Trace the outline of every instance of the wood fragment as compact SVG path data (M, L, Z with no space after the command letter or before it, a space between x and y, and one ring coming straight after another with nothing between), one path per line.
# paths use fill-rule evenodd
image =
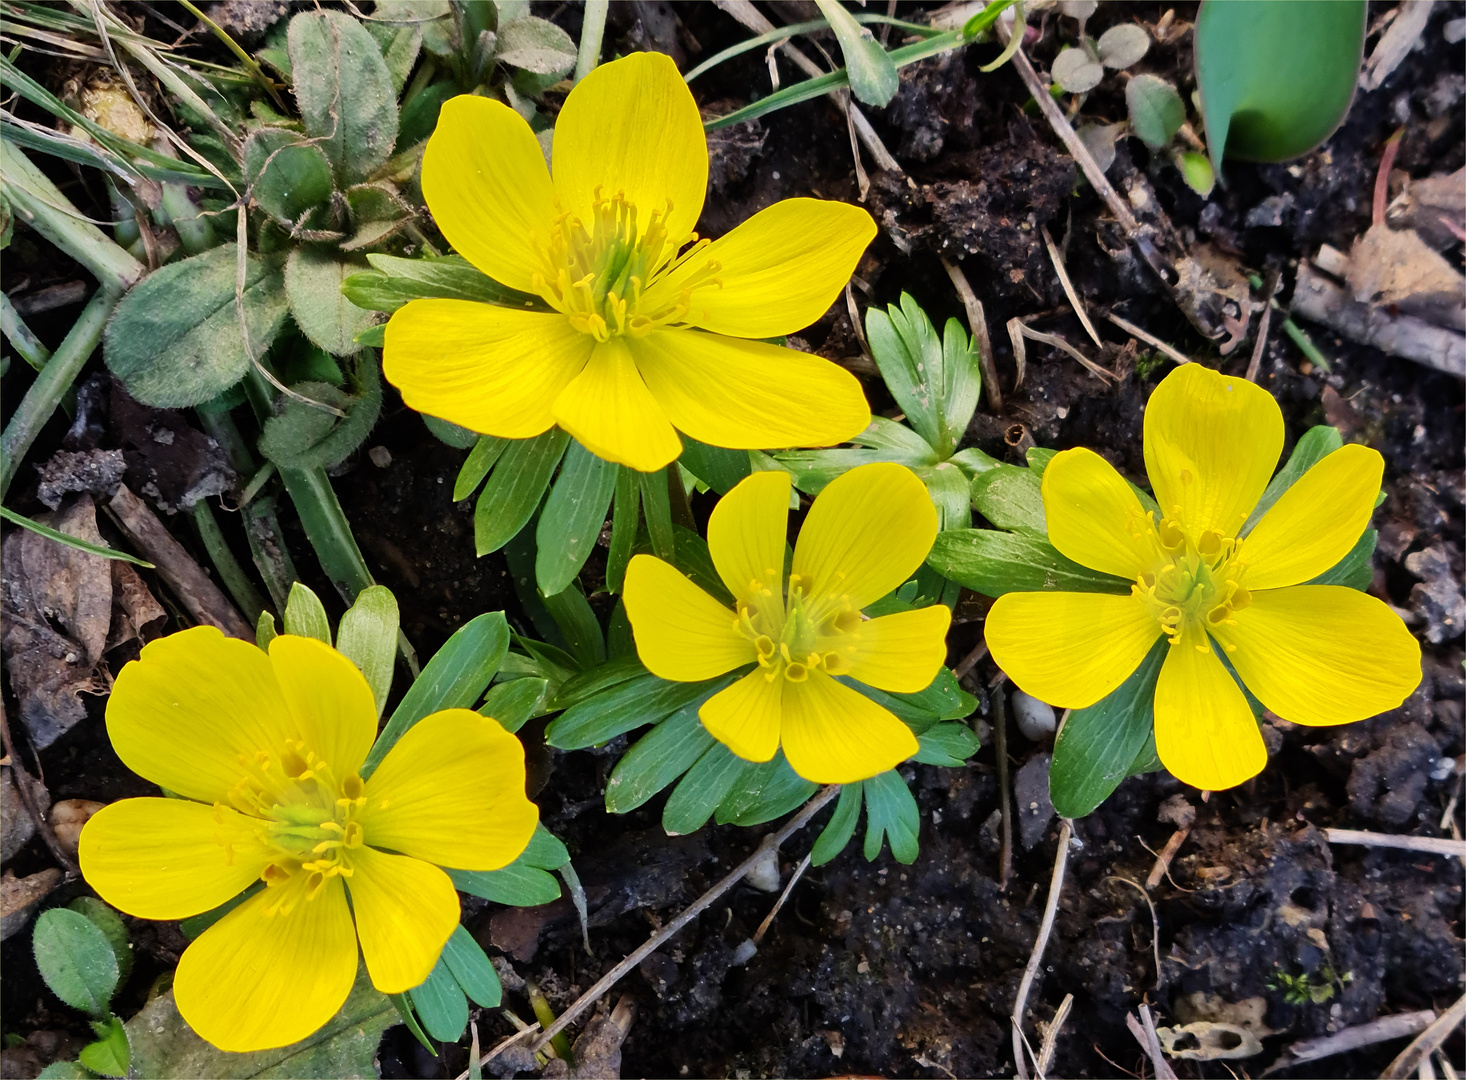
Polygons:
M1466 996L1463 996L1410 1043L1386 1068L1380 1075L1380 1080L1403 1080L1417 1071L1440 1045L1466 1021Z
M1142 1019L1138 1021L1134 1014L1127 1014L1126 1021L1127 1027L1150 1058L1157 1080L1178 1080L1177 1075L1164 1055L1149 1007L1143 1003L1139 1009Z
M1105 316L1109 321L1135 338L1149 345L1179 365L1191 362L1191 359L1167 343L1111 311Z
M1042 226L1041 233L1057 277L1078 319L1095 345L1102 349L1103 343L1089 317L1081 299L1071 283L1059 251L1046 226Z
M1168 875L1170 863L1189 834L1189 825L1176 829L1158 855L1155 863L1146 880L1145 886L1147 890L1154 890L1162 878Z
M1389 848L1442 855L1466 860L1466 841L1442 838L1387 834L1351 829L1327 828L1322 830L1329 843Z
M751 940L756 945L760 944L769 929L778 913L787 901L797 883L811 864L812 854L806 854L792 874L788 882L774 906L758 927Z
M1351 340L1377 348L1389 354L1417 362L1466 380L1466 336L1409 315L1392 315L1387 309L1353 301L1344 288L1306 262L1301 263L1290 307L1293 316L1322 324Z
M1057 334L1052 334L1034 330L1026 325L1020 316L1009 320L1007 327L1014 350L1016 360L1021 354L1026 362L1026 349L1023 343L1023 339L1031 340L1057 348L1074 358L1084 367L1107 383L1119 381L1119 376L1091 360Z
M115 520L139 551L156 566L158 574L197 622L217 627L229 636L252 642L255 638L254 630L145 503L124 485L120 485L117 491L106 504Z
M1036 1071L1039 1077L1047 1076L1056 1047L1057 1038L1072 1009L1074 997L1071 993L1065 995L1054 1017L1047 1026L1036 1063Z
M1002 414L1003 400L997 374L983 305L976 296L960 267L943 257L941 261L963 304L970 327L977 340L984 390L990 410L995 414Z
M1299 1040L1287 1048L1293 1060L1298 1062L1315 1060L1391 1040L1414 1035L1427 1028L1438 1017L1434 1010L1427 1009L1381 1017L1369 1022L1352 1026L1328 1036Z
M1264 295L1261 301L1262 313L1256 335L1253 352L1246 373L1246 379L1250 382L1256 383L1260 369L1260 365L1266 349L1272 309L1272 299L1276 292L1281 276L1279 270L1275 269L1269 273L1263 289Z

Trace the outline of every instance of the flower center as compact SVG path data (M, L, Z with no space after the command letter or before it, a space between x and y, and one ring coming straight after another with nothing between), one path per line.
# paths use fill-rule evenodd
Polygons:
M789 577L787 606L780 604L778 596L769 593L769 603L739 604L736 626L755 646L759 665L768 681L783 678L795 683L807 680L811 671L820 670L832 675L848 674L860 641L863 618L847 596L823 597L816 602L809 599L799 574Z
M1236 557L1238 542L1235 537L1226 537L1210 529L1193 542L1172 518L1163 518L1155 527L1156 557L1154 569L1139 576L1131 591L1145 603L1173 645L1180 643L1189 630L1195 631L1235 622L1234 613L1249 606L1252 596L1242 584L1247 565ZM1204 632L1192 640L1209 641Z
M534 275L533 286L552 306L569 318L574 328L603 342L622 334L640 338L660 327L681 322L689 311L692 291L705 286L719 287L720 265L703 254L710 241L697 239L695 232L678 238L670 235L665 222L673 207L669 199L664 210L655 210L643 218L622 192L609 199L600 197L599 187L589 222L567 212L557 217L547 243L541 243L542 270ZM649 298L654 282L686 267L675 290L658 290Z
M228 802L241 812L261 820L261 837L277 854L260 875L269 887L282 885L301 874L308 875L303 892L307 900L315 898L331 876L352 876L350 852L364 844L364 833L358 816L366 804L363 780L354 773L338 779L327 763L299 741L290 741L283 756L258 752L252 759L240 755L247 774L228 794ZM273 906L267 905L266 914L287 913L296 896L295 890L281 890Z

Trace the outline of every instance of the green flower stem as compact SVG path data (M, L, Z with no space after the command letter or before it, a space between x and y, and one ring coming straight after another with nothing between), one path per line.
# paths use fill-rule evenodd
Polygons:
M20 355L38 372L42 370L51 356L51 352L34 334L25 323L6 294L0 293L0 330Z
M17 215L39 233L88 269L106 289L122 293L147 274L146 268L87 220L40 170L16 146L0 142L0 173L3 177L6 193Z
M0 500L4 497L20 463L45 424L49 420L100 341L106 323L121 296L120 290L102 288L95 293L61 344L28 390L0 437Z
M193 506L193 517L201 541L223 583L250 624L255 626L266 604L231 550L206 499L201 499Z
M597 66L603 40L604 30L610 0L587 0L584 13L581 36L574 75L574 81L578 83Z
M218 243L208 217L203 217L201 209L188 195L187 185L177 182L167 182L162 184L161 206L175 231L186 254L192 256L214 247Z
M246 537L254 564L266 586L276 610L283 612L291 585L299 578L282 536L272 497L245 499L242 509ZM229 412L201 409L197 413L206 432L223 447L235 472L241 476L249 475L259 468Z

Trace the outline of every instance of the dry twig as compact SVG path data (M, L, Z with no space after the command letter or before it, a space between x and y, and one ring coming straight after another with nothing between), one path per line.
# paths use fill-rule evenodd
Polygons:
M1466 860L1466 841L1450 839L1377 833L1350 829L1327 828L1322 830L1329 843L1358 845L1372 847L1391 848L1442 855Z
M829 785L814 796L803 809L776 832L767 836L753 853L685 910L655 933L645 942L616 965L561 1014L540 1036L532 1049L538 1051L650 954L659 948L745 876L753 866L763 858L767 850L776 848L805 825L839 793L839 785Z
M1142 1020L1137 1020L1133 1014L1127 1014L1127 1027L1146 1052L1150 1059L1158 1080L1178 1080L1177 1075L1164 1055L1148 1005L1142 1003L1139 1008Z
M1429 1009L1385 1016L1370 1022L1353 1026L1327 1036L1300 1040L1289 1046L1288 1051L1294 1062L1315 1060L1383 1042L1416 1034L1428 1027L1437 1017L1435 1011Z
M1386 1068L1380 1075L1380 1080L1403 1080L1415 1072L1429 1057L1466 1019L1466 996L1463 996L1410 1043Z
M1041 232L1049 255L1059 281L1076 315L1096 347L1103 348L1103 344L1080 298L1071 283L1059 251L1046 226L1042 226Z
M977 340L984 389L990 409L994 414L1001 414L1003 407L1003 401L998 379L983 305L975 294L960 268L945 258L941 258L941 262L962 301L970 327Z
M1072 834L1072 823L1067 819L1062 819L1058 841L1058 847L1046 906L1036 942L1019 986L1011 1019L1013 1051L1019 1077L1025 1077L1023 1022L1028 996L1042 961L1055 919L1066 872L1069 844Z
M1111 312L1105 316L1109 321L1135 338L1149 345L1179 365L1191 362L1189 358L1172 346L1125 319Z

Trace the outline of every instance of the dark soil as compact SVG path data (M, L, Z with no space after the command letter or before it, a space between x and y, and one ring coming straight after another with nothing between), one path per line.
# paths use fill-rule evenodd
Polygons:
M1151 1075L1125 1017L1147 1001L1165 1025L1248 1016L1265 1049L1243 1061L1174 1061L1181 1077L1260 1075L1294 1042L1402 1011L1447 1007L1462 994L1462 865L1443 856L1328 844L1324 827L1459 837L1464 756L1462 626L1441 622L1439 595L1462 591L1464 398L1460 381L1308 327L1333 372L1310 365L1274 324L1258 380L1279 398L1292 439L1322 422L1381 450L1387 465L1373 593L1397 608L1423 640L1425 679L1400 710L1340 729L1266 724L1269 768L1242 787L1203 799L1163 773L1129 779L1094 815L1078 822L1056 928L1031 995L1025 1031L1035 1044L1065 997L1073 996L1049 1075L1083 1077ZM769 912L778 895L738 886L616 988L640 1008L621 1052L625 1076L1012 1076L1009 1015L1037 933L1058 845L1057 820L1014 855L1012 880L999 887L997 756L990 734L995 667L985 659L967 677L985 746L965 769L905 766L922 810L921 854L913 865L864 860L857 846L801 879L755 955L739 965L734 954ZM958 262L987 310L1005 404L1001 417L979 410L968 443L1018 461L1003 435L1020 422L1041 447L1091 446L1140 481L1143 401L1171 365L1096 318L1122 382L1110 388L1058 351L1031 344L1021 387L1004 327L1016 315L1093 351L1053 272L1040 232L1045 226L1064 250L1069 275L1092 314L1111 310L1230 375L1246 370L1251 341L1227 356L1198 334L1149 267L1133 254L1008 67L983 75L998 48L980 46L903 69L901 92L886 110L865 110L906 175L873 173L866 203L883 228L856 273L862 305L914 295L937 323L963 312L939 258ZM1441 35L1463 4L1438 3L1421 45L1379 90L1359 96L1343 128L1321 149L1292 165L1227 165L1224 186L1204 201L1131 138L1108 174L1124 190L1147 184L1184 246L1207 241L1255 272L1291 271L1323 242L1344 250L1369 225L1372 188L1385 139L1404 126L1397 166L1418 179L1462 166L1466 84L1461 51ZM535 982L557 1012L755 848L767 828L716 827L682 839L662 833L660 800L618 818L599 808L616 743L599 753L531 750L550 767L539 801L543 821L567 842L591 903L591 958L569 902L523 911L466 901L468 927L511 973ZM426 658L467 618L502 607L523 623L502 555L472 558L472 504L451 502L462 453L438 443L390 392L383 418L365 450L342 468L334 483L374 573L399 596L406 634ZM823 98L716 135L705 232L715 236L782 197L859 199L845 118ZM85 1027L39 985L24 932L4 943L4 1032L31 1045L7 1051L5 1072L73 1053ZM712 5L615 4L609 34L622 49L658 47L695 62L747 35ZM111 755L94 697L88 719L39 756L52 796L108 800L148 790ZM764 52L756 49L694 83L700 103L722 113L768 90ZM119 1008L129 1015L185 944L172 926L131 923L141 958ZM386 1034L380 1060L385 1076L451 1076L465 1067L466 1049L452 1046L435 1061L399 1026ZM1402 1047L1399 1041L1280 1070L1280 1076L1375 1077ZM805 346L866 372L843 301L800 337ZM1139 68L1189 83L1190 35L1154 47ZM1179 799L1196 811L1194 823L1146 904L1140 890L1175 828ZM1083 105L1086 119L1123 120L1123 82L1113 75ZM1094 35L1122 17L1154 25L1164 5L1103 5L1089 24ZM1043 68L1074 25L1049 13L1029 54ZM326 597L304 536L282 510L295 562ZM1280 975L1333 989L1304 1005L1289 1003ZM803 856L827 813L783 849L783 880ZM53 863L36 840L6 865L22 875ZM954 628L953 664L981 642L980 620ZM477 1019L485 1047L514 1031L496 1009ZM1009 770L1047 750L1010 734ZM509 976L505 1005L528 1018L528 1000ZM538 4L574 35L580 11ZM490 1064L505 1076L534 1064L511 1053ZM15 503L25 513L35 486L23 470ZM866 388L878 412L891 405L877 379ZM1466 1050L1459 1032L1445 1046L1459 1070ZM37 461L61 444L61 423L38 448ZM785 85L802 76L781 62Z

